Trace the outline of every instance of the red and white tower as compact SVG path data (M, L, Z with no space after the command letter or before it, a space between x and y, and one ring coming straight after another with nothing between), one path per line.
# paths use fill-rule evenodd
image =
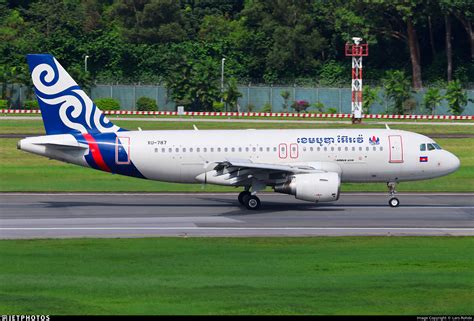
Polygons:
M354 43L346 43L345 48L345 52L346 56L352 57L352 82L351 86L352 90L352 101L351 105L352 123L360 123L362 118L362 57L368 56L368 44L361 44L362 38L356 37L352 37Z

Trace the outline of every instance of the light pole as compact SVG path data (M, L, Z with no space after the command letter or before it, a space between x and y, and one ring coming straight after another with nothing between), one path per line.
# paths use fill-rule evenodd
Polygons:
M221 104L223 101L224 84L224 68L225 58L222 58L221 63Z
M84 58L84 63L85 71L87 74L87 60L89 57L87 54Z

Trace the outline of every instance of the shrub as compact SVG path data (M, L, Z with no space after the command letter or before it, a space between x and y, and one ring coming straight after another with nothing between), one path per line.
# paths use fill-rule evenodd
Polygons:
M213 111L218 112L223 112L224 110L225 105L224 102L214 101L212 104Z
M24 109L29 110L37 110L39 109L39 105L37 100L25 100L23 104Z
M299 101L294 101L291 106L295 111L299 113L302 111L306 111L306 110L310 105L308 101L304 100L297 100Z
M339 111L335 108L328 108L327 113L330 114L335 114Z
M8 107L8 101L6 100L0 99L0 109L7 109Z
M444 97L440 94L440 90L437 88L429 88L426 92L424 96L424 99L423 104L428 113L434 115L435 113L436 108L440 103L443 98Z
M324 104L318 101L318 102L312 104L312 105L316 110L318 113L322 113L324 110L324 106L325 108Z
M102 110L120 110L120 104L118 100L111 98L100 98L95 100L94 101L94 102L99 109Z
M445 98L448 102L449 108L454 115L461 115L467 102L467 96L466 92L462 88L461 82L458 80L449 82L446 93Z
M141 97L137 100L136 105L136 109L139 111L156 111L158 110L158 106L157 105L156 100L148 97Z
M381 102L378 96L378 88L373 88L369 86L365 86L363 90L363 100L362 104L363 108L363 112L366 114L370 114L370 109L373 104L377 102Z
M273 112L272 111L272 107L271 104L267 102L268 103L265 103L263 107L262 112L269 113Z
M406 110L405 101L410 99L412 94L410 81L403 71L393 70L395 71L387 71L384 79L383 79L385 91L385 96L393 101L393 108L395 113L399 114L403 114L404 110Z
M249 112L253 112L254 108L255 110L255 105L251 104L250 102L247 106L247 111Z

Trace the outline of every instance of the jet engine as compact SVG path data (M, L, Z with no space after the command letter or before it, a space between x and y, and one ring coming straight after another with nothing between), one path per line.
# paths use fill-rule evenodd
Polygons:
M298 199L313 202L329 202L338 200L340 189L340 177L338 173L332 172L326 172L322 173L297 174L290 177L289 181L285 183L277 185L274 188L275 192L283 193L293 195Z

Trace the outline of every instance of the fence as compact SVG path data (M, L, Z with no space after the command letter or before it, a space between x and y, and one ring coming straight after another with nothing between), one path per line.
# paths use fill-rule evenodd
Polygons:
M238 102L240 112L254 111L261 112L266 104L270 104L272 112L292 112L291 108L284 110L283 105L284 101L280 92L290 91L289 104L295 100L307 100L310 104L321 102L324 106L324 112L333 107L337 113L351 113L351 88L333 88L269 86L239 86L238 88L242 95ZM176 111L176 106L169 96L165 87L158 85L154 86L138 85L97 85L91 89L91 99L110 97L119 100L122 110L136 110L136 100L143 96L155 99L161 111ZM16 108L21 108L23 101L27 99L28 89L22 86L12 86L10 94L11 98L11 107ZM384 114L391 113L391 103L384 98L382 89L379 94L381 103L374 103L371 108L371 114ZM425 114L422 104L425 90L412 94L417 103L417 108L411 113L416 114ZM474 115L474 90L467 90L469 101L464 110L463 115ZM438 105L435 113L439 115L450 115L447 103L444 99L439 107ZM316 108L312 106L307 110L316 112ZM445 90L441 90L441 94L445 95ZM252 110L249 110L249 106L253 106Z

